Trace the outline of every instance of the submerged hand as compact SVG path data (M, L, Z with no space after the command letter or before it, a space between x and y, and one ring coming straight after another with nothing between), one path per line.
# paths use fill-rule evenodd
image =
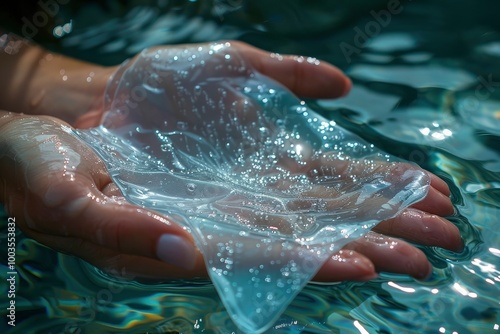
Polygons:
M366 270L366 279L375 276L375 272L367 269L372 269L370 263L374 265L374 270L406 274L422 280L432 273L432 267L427 260L425 254L420 250L404 240L423 245L440 247L454 251L460 251L463 246L458 228L449 221L439 216L451 215L454 210L449 198L450 192L445 182L429 172L431 179L431 186L426 197L394 218L380 223L367 235L345 246L338 256L334 256L322 269L315 279L321 281L329 281L331 276L336 276L338 280L347 279L356 279L355 271L362 280L361 271ZM349 259L346 264L345 258Z
M26 235L57 250L78 256L99 267L123 275L163 278L168 277L190 277L206 275L202 258L192 243L191 236L173 222L153 212L127 203L109 177L103 163L94 152L72 135L70 126L54 118L42 117L14 116L9 121L2 124L2 142L4 149L2 156L3 195L7 210L12 215ZM410 274L421 278L429 274L429 265L423 253L407 243L397 239L371 233L366 237L352 243L331 258L318 273L316 279L324 281L352 280L373 278L376 270ZM454 226L442 218L416 209L409 209L400 216L377 227L378 232L404 237L419 243L455 249L460 248L459 235ZM452 210L451 204L438 204L431 197L446 197L446 186L434 176L431 195L419 204L431 212L442 212ZM158 244L160 236L169 236L166 245ZM15 138L14 144L5 138Z
M2 144L11 140L12 146L2 157L3 182L7 195L2 200L26 234L53 248L76 255L106 270L113 270L126 275L164 278L205 276L202 256L196 251L189 234L169 220L151 211L126 203L107 173L101 160L87 147L68 132L69 128L58 120L22 117L8 122L2 127ZM422 278L429 273L430 267L423 253L406 242L385 236L402 237L415 242L457 250L461 247L459 231L448 221L438 216L450 214L453 210L445 183L433 175L431 191L425 199L399 216L377 226L378 235L373 233L347 246L325 264L316 277L320 280L367 279L374 277L376 270L405 273ZM272 55L244 44L234 42L233 47L260 72L279 81L300 96L330 98L345 94L349 90L350 82L339 70L324 63L306 62L303 58ZM75 124L80 127L90 127L99 124L103 109L84 114ZM163 235L174 235L180 238L159 238ZM20 133L26 133L22 141L16 140ZM159 240L165 240L168 244L159 244Z
M185 130L206 139L217 147L219 142L226 145L209 154L205 151L203 156L216 156L220 153L230 156L240 148L244 133L254 139L254 143L246 148L245 156L259 149L268 138L257 133L261 128L272 129L274 124L260 114L260 107L256 101L240 93L244 90L258 94L261 89L264 97L270 87L263 82L259 85L262 78L254 75L249 69L253 68L291 88L296 94L317 97L334 97L345 93L351 84L337 69L313 59L270 55L240 43L210 45L206 44L180 47L162 47L148 50L118 70L108 90L110 100L103 124L110 132L129 140L140 149L144 148L153 156L158 156L161 162L176 170L169 155L161 152L159 139L154 133L169 134L180 143L181 151L173 153L180 156L200 150L196 141L188 145L189 137L183 139L182 134ZM456 249L461 245L458 231L452 224L436 215L446 215L453 212L446 183L431 175L432 185L425 200L404 212L399 216L380 225L378 231L388 235L407 237L413 241ZM421 278L429 274L430 267L423 253L407 243L372 234L347 247L369 255L380 269L407 273ZM352 274L353 270L334 271L340 265L354 269L356 277L373 277L374 271L368 258L353 252L343 251L342 261L331 261L322 272L338 277ZM239 216L252 224L256 222L251 211L232 212L232 202L239 199L229 196L225 213ZM174 199L179 189L169 189L167 184L155 190L163 194L170 193ZM287 161L277 163L286 170L298 171ZM377 165L378 169L390 177L389 166ZM331 193L324 193L335 209L335 196ZM380 261L384 256L392 256L393 262ZM338 171L341 161L330 161ZM247 80L254 80L255 86L247 86ZM414 167L401 165L404 172ZM372 207L376 209L377 199L373 199ZM190 164L189 158L179 164ZM216 174L216 170L209 170L209 174ZM268 220L260 223L267 224L273 223ZM152 182L143 177L143 182ZM335 88L330 90L329 83ZM271 173L264 168L264 173Z

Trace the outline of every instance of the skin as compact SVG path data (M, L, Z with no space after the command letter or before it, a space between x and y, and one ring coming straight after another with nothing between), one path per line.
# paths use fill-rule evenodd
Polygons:
M94 152L70 133L72 128L86 128L98 125L103 113L103 95L107 79L118 67L104 67L50 53L34 45L25 45L14 55L0 53L0 73L4 79L0 85L0 141L0 201L26 235L59 251L74 255L106 270L123 276L153 278L180 278L203 277L207 275L202 256L194 245L192 236L174 222L154 212L126 202L106 171L104 164ZM328 260L316 275L315 280L330 282L345 280L365 281L377 277L377 272L385 271L410 275L421 280L431 275L432 268L423 252L408 242L460 251L463 247L458 229L444 217L454 212L447 183L430 173L431 187L427 196L397 217L383 222L365 237L351 243ZM327 63L312 64L302 57L275 55L240 42L230 43L258 71L278 81L302 98L334 98L346 95L351 87L351 82L339 69ZM178 241L171 250L159 249L157 243L161 235L174 235Z

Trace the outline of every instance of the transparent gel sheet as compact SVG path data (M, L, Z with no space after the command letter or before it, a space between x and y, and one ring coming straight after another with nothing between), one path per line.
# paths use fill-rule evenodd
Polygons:
M269 328L292 300L313 277L327 258L349 242L360 237L381 221L396 216L401 210L424 197L428 189L429 179L420 168L398 161L316 113L283 86L258 72L228 43L190 47L147 49L120 67L108 85L105 100L106 112L99 127L76 132L99 153L105 162L111 176L128 201L160 212L189 229L204 257L208 273L233 321L243 332L260 333Z

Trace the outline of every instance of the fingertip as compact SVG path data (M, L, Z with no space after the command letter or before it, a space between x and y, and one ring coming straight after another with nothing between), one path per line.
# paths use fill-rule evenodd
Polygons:
M427 277L432 269L426 255L419 249L404 241L371 232L364 237L348 244L349 249L354 249L358 252L366 255L375 266L377 271L382 271L408 275L420 279Z
M404 246L400 250L401 254L406 254L406 270L403 270L403 272L419 280L425 280L431 275L433 267L432 266L425 255L421 250Z
M352 82L350 78L346 76L345 75L344 88L342 92L340 97L344 97L348 95L350 92L352 88Z
M448 232L449 237L448 238L448 243L445 248L452 251L457 252L462 252L465 246L459 230L457 226L454 225L450 222L442 218L440 218L446 222L447 222L449 231Z
M413 208L408 208L402 212L399 216L382 222L375 227L374 231L387 235L404 239L427 246L439 247L453 251L461 251L463 244L459 229L451 222L445 218Z
M307 69L311 76L314 76L316 84L314 86L308 85L298 91L302 97L331 99L332 98L339 98L348 95L352 88L352 82L350 78L346 76L344 72L338 68L326 62L322 61L319 66L311 67Z
M178 235L172 234L162 234L158 240L156 250L157 257L164 262L171 265L188 270L192 270L196 264L197 256L194 245L186 239Z
M418 280L423 281L429 280L432 275L433 271L433 267L431 263L428 261L427 260L426 266L422 266L422 270L414 273L415 274L412 274L413 277Z
M425 198L419 202L415 203L412 207L429 213L441 216L449 216L453 214L455 210L451 201L449 197L438 189L431 186Z
M458 227L448 220L444 218L433 215L427 215L425 222L433 236L428 238L428 240L422 240L421 243L428 246L432 246L439 247L455 252L460 252L464 249L464 244Z
M375 271L375 267L371 261L363 255L351 250L342 250L329 258L316 275L314 279L316 281L326 282L351 281L368 281L379 276Z

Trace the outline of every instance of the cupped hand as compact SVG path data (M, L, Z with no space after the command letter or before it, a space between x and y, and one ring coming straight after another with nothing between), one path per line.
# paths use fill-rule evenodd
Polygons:
M80 257L103 268L128 276L133 275L127 268L120 265L124 259L155 259L159 264L158 251L166 247L159 240L168 241L168 251L161 254L162 259L172 265L162 264L171 277L177 277L176 267L187 268L191 276L202 275L202 261L193 244L191 236L179 226L154 212L129 204L121 196L113 196L115 188L102 161L89 146L73 134L71 126L55 118L42 116L11 115L3 118L1 136L2 201L10 215L16 218L16 222L26 235L54 249Z
M7 211L13 216L26 235L57 250L77 256L105 270L127 276L163 278L206 276L205 268L201 254L197 251L189 234L170 220L152 211L132 205L126 202L110 178L102 161L89 147L72 134L72 128L62 121L48 117L14 116L2 126L3 153L2 158L3 194ZM328 260L315 278L322 281L363 280L373 278L378 270L409 274L422 279L429 274L430 268L425 256L422 252L404 241L387 236L403 237L415 242L456 250L460 248L460 240L457 229L449 222L432 213L451 213L453 209L447 197L448 192L444 182L433 175L433 182L428 197L397 217L378 225L377 230L381 235L373 232L347 246Z
M431 274L432 268L424 253L412 244L439 247L453 251L462 251L463 245L458 228L444 217L452 215L455 211L450 198L450 191L447 183L434 174L427 172L430 179L430 186L426 196L394 218L381 222L367 235L347 245L326 262L315 277L316 281L366 280L376 277L378 272L383 271L402 274L407 274L419 279L424 279ZM244 44L236 43L236 47L248 62L252 64L259 72L276 80L288 88L299 97L310 98L335 98L348 94L352 83L339 70L324 62L318 62L314 59L294 56L284 56L267 53Z
M202 255L195 249L191 236L174 222L152 211L127 203L109 176L103 163L91 149L73 135L71 126L56 119L40 117L16 116L2 124L2 144L7 143L2 153L2 174L4 201L9 212L27 235L55 249L78 256L101 268L128 276L162 278L206 276ZM454 212L446 183L432 174L430 191L424 199L395 218L381 223L373 232L349 245L329 259L316 276L320 281L365 280L375 277L378 270L412 275L420 279L429 275L431 268L424 254L409 243L398 238L422 244L458 250L462 247L458 228L442 217ZM341 71L331 65L308 58L270 54L237 41L230 44L252 66L261 73L275 79L301 97L332 98L347 94L351 84ZM104 110L95 110L84 115L73 125L79 127L92 127L98 125Z

